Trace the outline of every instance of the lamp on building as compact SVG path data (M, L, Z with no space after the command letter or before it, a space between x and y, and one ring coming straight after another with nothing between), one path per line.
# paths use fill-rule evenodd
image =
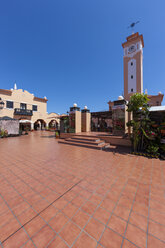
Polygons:
M77 107L77 103L74 103L72 108L71 106L70 108L70 112L80 111L80 109L81 108Z
M82 113L89 113L90 111L86 105L85 104L84 109L81 110Z
M119 96L118 99L119 100L123 100L124 99L123 96Z
M4 104L5 104L0 97L0 109L3 109L4 108Z

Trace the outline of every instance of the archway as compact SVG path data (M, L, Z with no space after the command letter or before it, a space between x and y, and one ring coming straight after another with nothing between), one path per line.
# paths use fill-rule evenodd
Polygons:
M42 119L37 119L39 120L35 121L34 126L34 130L44 130L46 127L46 122Z
M48 125L50 127L48 128L54 129L58 128L58 122L55 120L51 120Z

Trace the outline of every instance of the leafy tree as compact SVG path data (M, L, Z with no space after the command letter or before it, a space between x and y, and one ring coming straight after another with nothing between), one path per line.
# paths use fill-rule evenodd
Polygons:
M138 151L142 151L147 150L147 147L152 144L154 139L155 141L156 134L152 129L152 123L149 117L149 107L148 102L149 100L147 96L148 95L137 93L133 95L132 95L128 104L128 108L127 111L133 113L133 120L129 121L127 124L128 127L132 127L133 130L131 138L133 145L133 149L135 152ZM149 147L151 148L147 151L151 150L151 149L154 145Z

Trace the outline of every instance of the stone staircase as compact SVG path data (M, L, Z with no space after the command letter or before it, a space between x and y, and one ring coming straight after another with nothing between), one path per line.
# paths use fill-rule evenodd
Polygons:
M58 143L70 145L84 147L93 149L104 150L110 147L110 145L109 143L105 143L105 141L100 139L97 137L90 136L86 135L74 135L70 138L67 138L63 140L62 139L58 141Z

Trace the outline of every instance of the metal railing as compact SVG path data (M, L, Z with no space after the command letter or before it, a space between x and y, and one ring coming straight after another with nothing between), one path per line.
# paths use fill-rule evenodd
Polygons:
M17 115L21 115L32 116L33 115L33 111L28 109L15 108L14 110L14 114Z

